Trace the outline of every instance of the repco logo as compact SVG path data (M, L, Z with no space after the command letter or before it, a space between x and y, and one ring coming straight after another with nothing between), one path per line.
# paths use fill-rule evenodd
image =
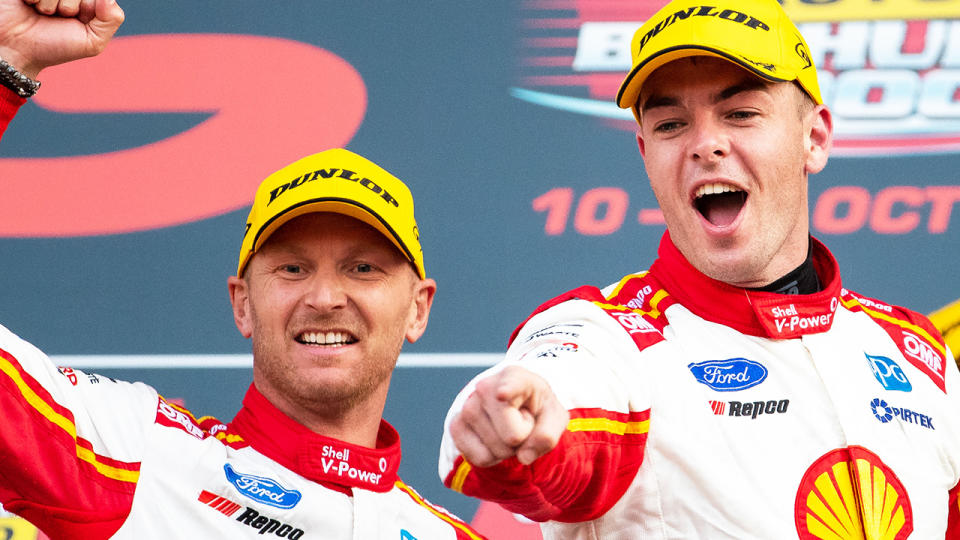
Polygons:
M747 417L754 419L761 415L783 414L787 412L789 405L789 399L747 402L733 401L727 402L711 400L709 403L715 415L722 415L726 412L728 416Z

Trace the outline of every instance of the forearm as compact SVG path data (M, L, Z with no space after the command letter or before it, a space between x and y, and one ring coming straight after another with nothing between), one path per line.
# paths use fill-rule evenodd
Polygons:
M494 501L511 510L535 520L582 521L597 518L613 506L632 481L641 464L649 423L649 408L644 405L642 388L624 384L634 378L626 361L632 343L611 333L619 331L606 314L584 303L570 303L555 308L529 321L511 348L504 363L481 375L460 394L451 407L441 448L440 475L446 486L468 495ZM527 370L546 381L570 417L554 448L526 467L513 457L489 467L475 466L460 455L451 428L474 393L476 382L492 376L505 365L514 365ZM463 455L473 455L466 446Z
M514 457L491 467L473 467L459 456L444 481L446 486L467 495L496 502L510 511L537 521L551 520L568 522L587 521L599 517L616 503L632 482L642 462L647 433L649 412L619 414L593 409L575 409L571 411L571 421L558 446L528 466L521 465Z

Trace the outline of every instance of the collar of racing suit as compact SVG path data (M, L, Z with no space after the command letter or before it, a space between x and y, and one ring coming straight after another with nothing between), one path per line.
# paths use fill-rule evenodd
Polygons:
M651 267L651 272L662 284L672 299L702 318L725 325L745 334L776 339L789 339L826 331L831 327L841 292L841 281L837 263L830 251L818 240L812 239L811 248L813 263L823 289L813 294L792 295L739 288L710 278L693 267L675 246L667 231L662 238L658 252L658 258Z
M243 406L231 423L231 427L253 448L287 468L306 478L330 487L348 488L339 490L349 494L349 488L358 488L379 492L390 491L398 479L397 473L401 459L400 435L391 425L381 419L376 448L369 448L348 443L315 433L284 414L272 404L251 384L243 401Z

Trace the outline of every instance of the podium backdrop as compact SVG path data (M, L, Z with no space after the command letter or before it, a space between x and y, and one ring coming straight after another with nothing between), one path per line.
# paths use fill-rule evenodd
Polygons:
M304 155L341 145L369 157L407 182L414 192L427 272L440 284L428 330L422 341L405 349L385 413L404 438L402 476L431 501L445 506L494 537L537 537L531 526L443 488L436 473L436 454L446 408L459 388L502 352L511 329L544 299L584 283L603 285L650 265L664 227L637 149L630 114L613 106L613 96L628 66L631 33L662 3L642 0L528 0L516 2L263 1L205 2L132 0L122 3L128 19L103 56L44 71L42 89L13 122L0 146L0 284L0 322L62 362L119 378L144 380L197 413L231 419L250 380L249 346L233 326L225 280L234 270L245 219L255 187L266 174ZM928 313L960 297L956 268L960 257L960 93L960 5L920 0L783 0L810 44L836 124L836 148L827 169L810 180L811 228L835 252L850 289ZM0 511L0 539L36 538L37 531Z

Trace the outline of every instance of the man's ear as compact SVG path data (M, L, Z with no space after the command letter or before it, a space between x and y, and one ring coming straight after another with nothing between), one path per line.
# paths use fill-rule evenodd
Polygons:
M819 172L826 166L832 146L832 137L833 131L832 116L828 108L824 105L818 105L809 111L804 125L807 130L805 134L805 146L806 150L805 171L809 174L815 174Z
M253 326L251 309L249 301L249 285L245 279L235 276L228 277L228 290L234 316L235 323L242 336L249 339L252 334Z
M428 322L429 314L437 287L435 280L429 278L420 280L414 285L413 297L411 307L410 316L405 337L409 343L414 343L421 337L425 330Z
M641 130L637 129L636 136L640 153L643 158L645 158L645 144L643 139Z

